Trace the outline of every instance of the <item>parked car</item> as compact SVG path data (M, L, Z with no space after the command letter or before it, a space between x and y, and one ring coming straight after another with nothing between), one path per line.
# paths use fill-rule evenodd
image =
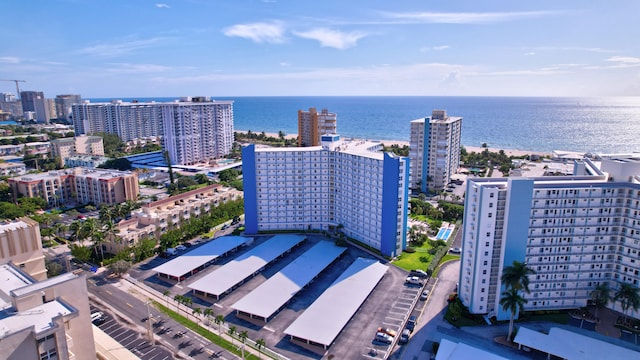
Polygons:
M420 296L420 300L424 301L427 300L428 296L429 296L429 292L428 290L424 290L421 294Z
M171 256L173 256L177 254L177 252L176 248L168 248L165 252L166 255L170 257Z
M390 336L395 337L397 334L397 332L391 329L384 327L379 327L377 330L377 332L381 332L385 333Z
M449 250L450 253L455 254L460 254L461 252L461 248L457 247L454 247Z
M417 323L417 317L414 315L412 315L407 322L406 327L406 329L410 331L411 333L414 330Z
M385 344L391 344L393 341L393 337L383 332L377 332L374 340Z
M405 280L405 284L418 285L423 285L423 283L421 279L419 277L415 276L410 276Z
M181 244L177 246L176 247L175 249L179 251L184 251L188 248L187 247Z
M98 311L96 312L91 313L91 320L94 321L98 319L99 319L103 318L104 314L103 312Z
M411 270L409 276L415 276L423 279L428 278L428 274L425 271L418 269L414 270Z
M183 245L187 248L191 248L193 245L193 244L189 242L185 242Z
M404 329L401 334L399 340L398 344L404 344L408 343L410 337L411 331L407 329Z

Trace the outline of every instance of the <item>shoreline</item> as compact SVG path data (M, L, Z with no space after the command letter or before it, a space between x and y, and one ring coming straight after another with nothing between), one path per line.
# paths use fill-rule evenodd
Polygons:
M490 152L497 153L502 149L507 156L512 156L519 157L529 155L550 156L553 154L547 151L543 151L507 149L493 148L491 147L485 148L477 146L468 146L463 144L462 146L469 152L473 152L480 153L486 149ZM387 147L394 145L398 145L400 147L409 146L409 141L399 140L376 140L366 139L372 141L378 141ZM278 133L268 132L264 132L266 136L278 138ZM285 139L294 139L299 135L295 134L285 134ZM233 131L246 134L249 130L238 130L236 129ZM254 133L260 134L263 131L258 131L250 130Z

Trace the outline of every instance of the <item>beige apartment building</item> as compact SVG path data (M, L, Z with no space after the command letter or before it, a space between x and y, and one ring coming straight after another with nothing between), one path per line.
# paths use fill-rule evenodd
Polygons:
M9 360L39 359L44 360L72 360L95 359L96 355L85 276L67 273L38 282L17 266L10 263L0 264L0 309L3 313L0 317L0 357Z
M115 241L105 243L105 250L110 253L116 253L128 246L133 246L143 239L148 238L156 238L172 229L180 227L181 223L193 217L197 217L208 214L214 208L223 203L243 198L243 193L233 188L227 188L217 184L208 186L147 204L132 214L132 218L119 223L117 237Z
M0 222L0 264L8 263L10 262L36 280L43 280L47 279L47 269L46 271L39 224L26 216L15 221L6 221Z
M310 108L309 111L298 110L298 146L302 147L313 146L317 146L321 145L321 136L328 134L337 134L337 115L334 113L329 113L327 109L324 109L319 112L314 108Z
M96 169L75 168L32 174L7 179L15 198L20 196L29 197L41 197L51 206L57 206L71 202L75 202L79 204L114 205L128 200L136 201L139 194L138 174L134 172Z
M98 136L85 136L78 136L71 138L65 138L53 140L51 142L51 148L52 156L58 159L60 167L64 165L64 159L80 154L87 155L104 156L104 152L103 139Z

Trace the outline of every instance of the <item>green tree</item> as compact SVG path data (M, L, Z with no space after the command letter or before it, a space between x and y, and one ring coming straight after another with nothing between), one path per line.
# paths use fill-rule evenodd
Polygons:
M196 319L198 326L200 321L200 316L202 313L202 309L199 307L197 307L192 310L192 313Z
M176 306L178 310L178 313L180 313L180 305L183 304L184 298L184 296L178 294L174 296L174 300L177 304Z
M245 359L245 351L244 353L245 348L245 344L246 340L248 337L248 333L245 329L245 331L241 331L238 335L242 343L242 359Z
M82 262L88 262L91 257L91 249L85 246L80 245L76 244L71 244L70 247L70 252L72 256L73 256L78 260Z
M163 295L165 298L166 302L166 306L167 308L169 307L168 302L169 297L171 296L171 292L169 290L165 290L163 293Z
M621 308L622 308L625 320L626 321L627 314L627 310L630 308L636 311L640 308L640 295L638 292L639 289L631 285L632 284L622 283L620 286L613 299L614 302L620 302Z
M256 340L256 345L257 349L259 352L259 359L261 359L261 355L262 353L261 349L265 347L266 347L266 343L264 339L262 338L260 338Z
M201 173L194 175L195 180L200 184L207 184L209 183L209 179L208 179L207 175Z
M214 321L218 326L218 332L220 338L221 336L221 332L222 326L225 322L225 317L222 315L217 315L216 317L215 315Z
M601 283L589 294L594 303L596 312L595 316L598 318L598 309L607 305L612 299L611 290L608 283Z
M124 274L130 269L132 265L131 262L124 260L117 260L117 261L113 263L110 265L110 269L114 274L118 276L122 276Z
M233 169L227 169L218 173L218 179L223 182L230 182L234 180L239 176L239 172L237 170Z
M232 340L232 345L234 345L234 335L236 334L237 330L236 326L232 326L234 325L230 326L227 332L230 336Z
M124 154L125 145L119 137L118 135L110 133L96 133L95 135L99 136L103 138L103 146L106 157L117 158Z
M524 290L526 293L530 293L529 286L529 275L532 275L536 273L533 269L528 267L525 263L517 261L513 261L512 265L504 268L502 272L501 279L502 283L506 286L506 289Z
M46 262L47 277L50 278L58 275L62 273L63 268L61 267L63 266L58 263L59 262L51 261Z
M508 341L512 341L513 326L516 313L523 310L525 305L528 301L521 296L520 295L518 290L514 288L509 288L508 290L502 293L499 302L502 307L504 311L510 311L510 319L508 337L507 336Z
M215 315L213 311L213 309L209 308L205 308L203 312L203 316L204 314L206 321L207 319L207 325L209 325L211 321L211 317L212 319Z

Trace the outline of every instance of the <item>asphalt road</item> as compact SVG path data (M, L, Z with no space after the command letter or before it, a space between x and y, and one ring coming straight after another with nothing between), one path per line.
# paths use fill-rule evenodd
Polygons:
M169 357L156 356L142 359L168 359L175 358L177 354L180 358L205 359L237 359L234 355L192 332L152 307L148 307L151 314L152 327L156 343L155 347L163 348ZM117 286L119 282L113 282L97 275L90 278L88 282L88 287L93 304L118 322L120 328L125 328L137 333L140 339L145 339L148 333L147 304ZM129 342L134 337L117 333L118 339L124 337L124 341L128 342L129 346L119 340L119 342L137 355L149 352L149 346L148 341L138 342ZM184 333L180 337L176 333ZM99 327L107 325L107 322Z

